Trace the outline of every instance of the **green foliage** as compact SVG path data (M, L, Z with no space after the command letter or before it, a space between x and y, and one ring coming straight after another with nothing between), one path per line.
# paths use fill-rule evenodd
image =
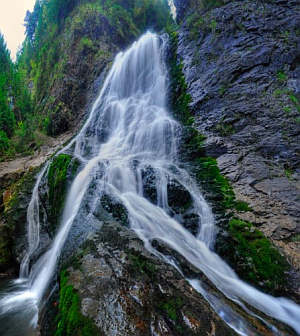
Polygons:
M0 154L4 153L9 147L9 140L6 133L2 130L0 130Z
M210 27L212 32L215 33L216 32L217 24L216 19L215 21L214 19L210 21Z
M206 138L203 134L199 133L196 129L190 126L186 126L185 129L186 136L185 137L185 146L188 151L190 159L192 159L192 160L201 156L204 156L204 151L203 146L206 139Z
M243 201L236 201L235 204L235 209L240 212L243 212L252 211L252 210L248 203L247 203Z
M198 37L200 30L204 27L205 23L204 19L198 12L194 12L187 18L186 23L189 28L189 32L190 36L191 39L195 39Z
M207 14L209 10L219 7L223 6L226 2L223 0L195 0L193 5L193 9L186 19L186 24L189 29L189 35L192 41L193 40L197 39L200 34L201 29L202 30L210 31L215 34L217 27L217 23L215 19L211 19L209 15Z
M267 238L250 223L236 219L232 219L229 223L229 232L232 237L236 252L233 258L238 267L238 272L242 277L242 278L255 284L258 286L262 286L261 282L270 291L278 290L284 284L285 272L287 269L287 264L285 260L273 246Z
M293 171L290 169L286 169L284 170L285 176L289 179L291 179L293 174Z
M25 22L27 36L22 49L18 56L17 61L18 68L25 75L27 84L31 87L32 98L35 109L35 127L53 137L59 132L63 132L61 125L68 127L69 112L75 107L64 97L56 97L54 102L48 92L54 87L61 85L65 73L69 73L71 60L73 55L65 50L73 50L80 53L84 52L85 58L84 62L89 64L98 59L99 43L96 32L104 27L111 32L109 37L113 43L119 46L126 45L147 29L161 30L171 20L166 0L135 0L131 1L115 0L53 0L37 2L32 13L27 12ZM101 58L108 58L109 54L102 54ZM56 106L60 106L60 110L56 110ZM62 120L59 124L56 120Z
M81 38L81 39L79 43L79 51L81 52L86 49L92 49L93 47L93 41L90 39L86 37L85 37Z
M26 131L20 141L19 123L25 124L32 114L31 101L30 95L25 85L23 73L18 69L17 65L13 64L10 58L10 55L3 37L0 33L0 133L1 131L0 140L0 152L2 158L13 155L14 153L19 151L18 143L26 144ZM16 137L16 140L11 138Z
M62 271L60 278L60 284L59 313L57 317L57 329L54 336L91 336L98 335L99 331L92 321L88 318L82 315L80 308L80 299L78 294L72 285L68 285L68 275L66 271Z
M14 130L14 126L15 120L13 112L10 106L12 98L13 93L12 92L11 85L13 74L13 66L11 61L9 52L3 37L0 33L0 130L6 133L7 137L12 137Z
M298 99L294 94L290 92L289 95L289 97L292 102L296 108L299 114L300 112L300 104Z
M55 228L57 224L60 215L63 208L67 189L67 177L68 169L72 161L72 157L66 154L61 154L54 158L50 166L48 174L49 198L49 202L51 207L50 212L49 220Z
M279 71L277 74L277 80L280 82L285 83L287 80L287 76L283 71Z

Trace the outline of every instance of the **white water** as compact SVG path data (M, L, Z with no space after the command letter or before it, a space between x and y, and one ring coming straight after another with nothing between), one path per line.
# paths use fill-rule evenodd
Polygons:
M104 193L123 203L128 211L131 229L135 231L152 253L165 258L150 245L153 239L161 239L204 273L224 295L242 306L244 302L268 315L289 325L300 334L300 307L287 299L270 297L241 281L226 263L212 251L215 232L213 215L197 187L186 171L178 168L177 147L180 136L180 126L170 115L166 108L167 86L167 73L162 59L163 41L156 35L148 32L127 51L117 56L100 94L92 109L90 116L79 135L64 149L73 152L85 165L75 179L68 194L60 228L50 249L35 263L21 289L5 296L0 302L0 316L10 313L28 312L29 324L35 327L38 320L38 310L55 271L58 259L87 190L94 184L94 197L97 201ZM194 236L181 225L173 215L168 203L168 184L175 180L190 192L194 205L193 211L199 214L199 228L198 237ZM210 303L229 325L242 335L251 334L242 318L228 309L222 309L217 301L204 291L200 283L194 280L189 280L191 285L205 296ZM29 208L28 219L30 230L29 259L39 243L38 188L41 175L34 190L32 202ZM154 173L156 183L157 203L153 204L144 197L143 174L151 168ZM22 275L26 275L28 260L24 261Z

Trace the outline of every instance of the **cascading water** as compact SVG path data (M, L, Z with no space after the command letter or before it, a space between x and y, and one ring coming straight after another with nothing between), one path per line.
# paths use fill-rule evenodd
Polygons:
M108 195L122 203L129 213L130 226L144 242L147 249L166 261L173 262L153 248L151 242L156 239L163 241L206 275L223 294L254 316L255 313L244 307L244 302L267 315L286 323L300 334L300 307L288 300L267 295L242 282L225 262L212 251L214 239L214 220L211 211L194 182L187 172L178 166L177 145L180 138L180 126L169 114L166 107L167 87L167 72L163 62L164 40L149 31L127 51L118 55L106 80L99 96L85 125L79 134L64 150L73 153L82 163L82 169L73 182L68 194L60 228L50 248L35 264L28 275L26 271L28 260L39 244L38 191L39 179L35 188L28 216L28 221L31 232L28 256L23 265L22 276L29 275L25 279L19 280L21 287L2 298L0 302L0 315L4 320L8 314L27 322L27 331L22 333L30 335L37 325L39 309L46 291L55 272L58 259L87 191L92 192L94 201L89 208L92 214L102 196ZM193 235L181 225L168 203L168 185L169 181L175 181L190 193L193 203L193 212L198 214L199 221L198 235ZM228 307L221 307L215 298L204 290L199 281L188 279L191 285L202 294L229 325L242 335L252 334L243 319ZM157 202L153 203L144 197L145 189L143 175L150 170L155 175L155 189ZM0 325L1 335L21 335L18 331L14 333L14 327L4 331Z

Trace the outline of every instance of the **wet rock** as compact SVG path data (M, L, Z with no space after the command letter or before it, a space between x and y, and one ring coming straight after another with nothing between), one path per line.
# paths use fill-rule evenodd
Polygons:
M119 221L121 223L126 226L129 226L129 220L127 211L120 201L116 200L115 200L111 197L107 195L103 195L105 196L102 196L101 201L100 201L103 208L105 210L110 214L111 214L114 219Z

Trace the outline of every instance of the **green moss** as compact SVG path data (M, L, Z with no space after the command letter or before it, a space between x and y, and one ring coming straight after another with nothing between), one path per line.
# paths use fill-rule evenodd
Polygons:
M197 173L196 177L201 183L206 185L208 189L216 193L219 197L222 207L226 209L231 209L235 208L235 196L233 190L226 177L221 174L219 169L217 163L216 159L209 157L203 157L196 159L197 167Z
M60 283L59 308L59 313L57 317L57 329L54 336L90 336L99 335L99 331L92 321L88 318L82 315L80 308L80 299L78 294L75 290L73 286L68 284L68 275L66 271L61 272Z
M136 254L129 253L129 259L131 262L131 266L133 271L139 274L145 274L151 278L155 278L154 277L156 271L156 268L154 264L148 261L146 258L139 254L140 255L134 255Z
M48 174L49 199L50 208L49 221L55 226L57 225L58 219L60 215L63 208L67 189L67 177L68 169L71 163L72 159L70 155L65 154L61 154L54 158L50 166Z
M287 169L284 170L284 173L285 175L289 180L292 179L293 171L292 170L287 168Z
M191 95L187 93L187 86L184 75L182 70L183 66L182 62L178 62L177 56L178 34L174 31L169 32L170 40L170 49L169 66L171 82L171 96L170 98L173 112L176 118L180 121L185 125L191 125L193 122L193 118L191 118L190 110L189 105L192 100Z
M252 210L248 203L243 201L236 201L235 204L235 209L238 211L243 212L252 211Z
M159 309L160 309L166 313L169 318L175 322L177 322L178 318L178 311L182 308L183 304L183 302L181 298L177 297L178 298L171 298L166 301L163 302L158 305Z
M233 244L236 248L231 251L235 254L231 255L233 260L238 266L237 271L244 280L249 281L261 287L265 287L268 291L272 292L281 288L284 284L285 276L285 272L287 269L287 263L284 258L280 255L278 251L265 236L250 223L235 218L230 220L229 225L229 232L233 240Z
M288 77L287 76L283 71L279 71L277 74L277 80L280 82L284 83L286 82Z

